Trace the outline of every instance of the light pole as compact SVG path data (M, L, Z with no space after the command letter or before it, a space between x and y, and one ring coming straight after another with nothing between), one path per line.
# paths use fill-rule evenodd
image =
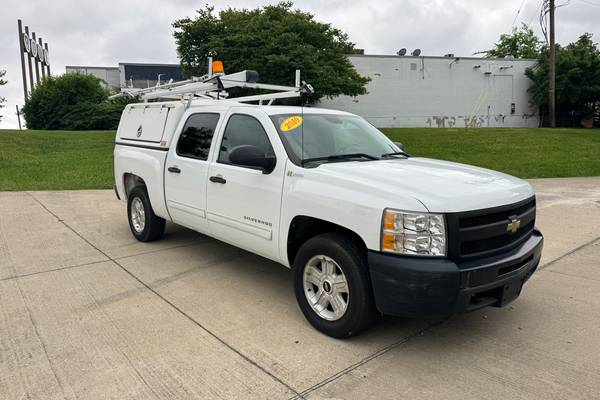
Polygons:
M549 0L550 9L549 12L550 23L549 42L549 96L548 106L550 125L552 128L556 128L555 107L555 86L556 74L555 65L556 61L555 44L555 0Z

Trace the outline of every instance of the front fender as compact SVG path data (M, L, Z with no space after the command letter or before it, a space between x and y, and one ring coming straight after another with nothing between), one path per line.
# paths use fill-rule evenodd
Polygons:
M306 169L297 166L288 161L287 172L284 180L282 205L280 241L280 254L282 260L286 260L290 266L287 254L287 242L288 234L293 218L299 215L313 217L339 225L356 233L363 241L369 250L380 251L380 244L381 221L384 208L393 207L406 210L428 212L423 204L411 197L403 197L370 187L365 187L352 182L336 179L318 171L318 168Z

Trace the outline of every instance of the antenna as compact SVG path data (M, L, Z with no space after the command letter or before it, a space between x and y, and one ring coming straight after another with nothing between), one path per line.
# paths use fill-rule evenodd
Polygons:
M405 56L407 52L407 49L405 48L403 48L399 50L396 54L399 56Z
M411 55L416 57L420 56L421 52L421 50L417 48L417 49L414 50L411 54Z

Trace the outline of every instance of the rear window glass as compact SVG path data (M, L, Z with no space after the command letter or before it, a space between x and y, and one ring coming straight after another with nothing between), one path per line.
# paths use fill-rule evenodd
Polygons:
M219 118L219 114L213 113L198 113L190 116L186 122L177 144L176 151L179 156L193 158L203 160L207 160L212 140Z

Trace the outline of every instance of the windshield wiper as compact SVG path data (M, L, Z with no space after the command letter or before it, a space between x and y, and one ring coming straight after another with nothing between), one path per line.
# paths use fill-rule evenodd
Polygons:
M321 161L329 161L348 160L358 158L362 158L370 160L379 160L379 158L368 154L362 153L351 153L351 154L329 155L331 156L311 158L301 160L303 165L307 163Z
M401 151L399 152L395 152L385 153L380 156L383 158L387 158L392 157L396 155L402 155L406 157L410 157L410 155L405 152Z

